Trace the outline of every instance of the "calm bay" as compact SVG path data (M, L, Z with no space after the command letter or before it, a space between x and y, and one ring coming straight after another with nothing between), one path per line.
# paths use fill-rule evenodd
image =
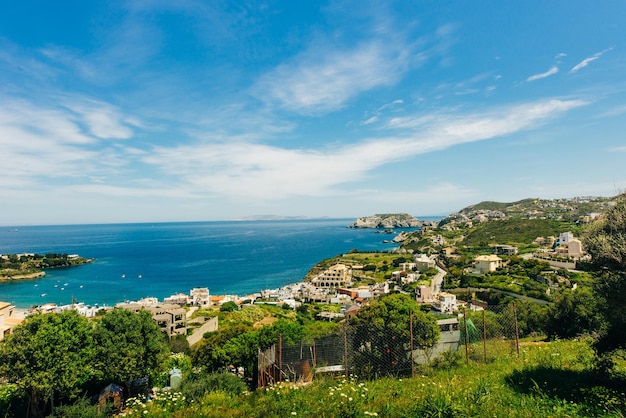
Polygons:
M15 304L19 309L47 303L68 304L74 299L88 304L111 305L126 300L134 300L149 296L162 298L178 292L188 293L193 287L208 287L212 294L235 294L242 295L301 281L309 269L320 260L356 249L360 251L388 250L395 247L381 242L390 236L377 234L373 229L353 229L345 227L354 219L322 219L316 220L242 221L171 223L3 227L0 233L0 254L25 253L60 253L75 254L94 259L93 263L77 267L46 270L47 275L39 279L0 282L0 300Z

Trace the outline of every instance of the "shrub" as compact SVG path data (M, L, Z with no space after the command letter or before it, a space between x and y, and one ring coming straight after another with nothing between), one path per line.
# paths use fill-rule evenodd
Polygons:
M220 311L223 312L232 312L238 310L238 306L235 302L229 301L230 302L226 302L220 306Z
M247 387L244 381L238 377L230 373L211 373L209 374L201 374L193 375L184 381L181 387L181 393L189 399L201 400L207 393L219 391L238 396L247 391Z
M462 362L462 358L460 352L456 351L444 351L437 356L431 363L431 367L436 368L434 369L448 370L456 368L460 366Z

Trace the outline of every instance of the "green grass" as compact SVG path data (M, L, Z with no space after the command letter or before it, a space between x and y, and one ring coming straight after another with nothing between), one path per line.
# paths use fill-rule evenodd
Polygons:
M167 413L160 407L142 406L141 411L131 412L129 416L268 417L363 417L372 416L396 418L409 417L551 417L625 416L626 410L625 382L623 378L601 379L592 372L593 354L588 341L522 342L519 359L510 342L505 341L497 342L491 341L488 345L488 363L482 362L482 343L473 347L469 364L465 364L463 349L461 365L443 370L423 367L414 378L397 379L387 378L374 381L360 381L355 377L349 379L328 377L317 379L309 385L287 383L239 396L229 395L222 392L213 392L200 399L172 405Z

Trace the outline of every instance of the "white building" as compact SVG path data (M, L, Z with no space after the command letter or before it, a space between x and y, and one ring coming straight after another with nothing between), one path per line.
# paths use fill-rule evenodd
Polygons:
M425 254L420 254L416 256L415 255L414 260L416 267L419 272L423 272L436 267L436 262Z
M484 274L495 271L498 268L502 266L502 259L495 255L479 255L474 260L474 268L477 273Z
M209 288L195 288L190 290L190 294L191 304L195 306L207 307L211 305L211 301L209 292Z
M559 239L558 240L559 244L567 243L574 239L574 237L572 233L570 232L564 232L559 235Z
M327 288L350 287L352 284L352 271L350 267L343 264L339 263L332 266L311 280L311 283L317 288Z
M433 307L443 313L451 313L457 310L457 304L456 295L450 293L444 292L440 292L436 297L436 302Z

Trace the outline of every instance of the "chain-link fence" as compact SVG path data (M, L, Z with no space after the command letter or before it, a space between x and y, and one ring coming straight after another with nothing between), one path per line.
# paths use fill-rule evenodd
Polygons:
M477 310L462 309L460 315L444 317L438 320L439 338L434 346L425 346L430 330L424 323L412 321L412 313L406 317L406 321L397 321L384 327L369 323L355 323L346 321L337 332L312 341L303 341L294 345L283 344L282 338L266 351L259 350L258 369L258 383L260 387L284 381L309 381L319 374L355 375L365 379L373 379L385 376L413 376L420 365L427 364L446 352L458 352L465 361L487 361L497 355L519 356L519 339L521 333L530 334L532 330L520 329L515 304L504 306L495 306Z

